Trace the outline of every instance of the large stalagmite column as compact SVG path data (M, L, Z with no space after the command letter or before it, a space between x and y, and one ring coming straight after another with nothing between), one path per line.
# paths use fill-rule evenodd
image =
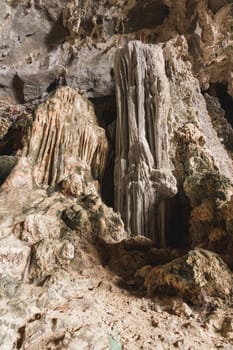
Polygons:
M118 113L117 117L116 140L115 181L115 209L121 213L127 229L132 235L141 234L152 238L160 245L165 246L165 199L175 195L177 191L175 179L172 174L168 154L168 139L167 118L170 111L170 98L169 83L166 76L163 54L161 47L157 45L145 45L137 41L130 43L124 48L117 52L115 64L116 92Z

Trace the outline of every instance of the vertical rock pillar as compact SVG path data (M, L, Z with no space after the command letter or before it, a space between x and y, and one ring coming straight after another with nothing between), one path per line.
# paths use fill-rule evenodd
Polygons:
M155 45L147 45L136 41L130 43L116 53L115 68L117 111L116 142L115 178L115 209L120 212L125 223L126 229L133 235L141 234L153 239L159 246L165 246L165 241L166 199L175 195L177 191L176 182L171 170L168 154L168 134L167 119L170 112L170 98L169 83L166 76L162 47Z

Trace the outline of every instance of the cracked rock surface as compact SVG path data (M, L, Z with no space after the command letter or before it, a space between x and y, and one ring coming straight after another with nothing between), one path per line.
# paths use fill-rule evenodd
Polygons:
M233 112L233 0L99 0L1 0L0 5L0 344L0 350L109 349L114 339L123 350L186 349L232 349L233 337L232 275L233 263L233 166L232 158Z

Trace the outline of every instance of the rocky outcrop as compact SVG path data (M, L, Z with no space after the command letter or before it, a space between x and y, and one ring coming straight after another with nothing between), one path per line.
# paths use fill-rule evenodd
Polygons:
M139 277L143 278L145 286L149 295L153 295L157 292L175 295L179 295L188 300L194 303L199 303L216 305L216 306L224 300L230 304L232 303L232 293L233 283L232 274L219 256L211 252L201 249L188 251L190 252L183 257L178 258L167 264L156 267L146 266L136 272L136 278Z
M22 254L19 248L17 254L13 251L11 259L12 269L14 265L17 271L20 265L16 264L16 260L22 260L22 266L29 262L30 248L34 249L35 259L31 261L31 269L27 270L27 278L45 274L55 269L58 259L60 267L68 266L75 257L74 246L69 239L63 242L62 236L64 231L79 232L91 240L96 235L107 241L117 240L125 236L123 224L118 215L102 203L98 191L98 183L104 171L108 150L108 143L103 129L98 125L92 104L73 89L66 87L60 89L47 101L39 106L35 113L35 118L30 134L30 142L22 149L23 154L9 176L5 179L15 162L15 158L11 156L1 156L2 164L8 160L10 165L1 168L4 182L1 187L0 200L4 205L0 213L1 217L1 243L11 252L12 243L8 243L7 237L11 234L12 241L15 234L15 244L22 248ZM2 259L2 264L7 264L7 260ZM31 271L35 268L35 272Z
M99 126L91 103L74 89L66 87L58 89L53 96L36 109L32 128L28 128L24 147L16 151L18 160L15 166L15 156L2 155L0 159L2 184L0 194L0 254L1 302L5 304L6 318L0 316L1 332L0 349L36 348L45 349L62 337L68 328L72 331L71 319L65 327L58 326L58 332L45 323L37 322L47 307L55 308L66 300L68 294L74 298L80 298L87 292L86 288L94 288L88 281L73 291L69 282L76 280L83 270L92 269L100 264L94 243L98 239L109 244L127 237L121 217L102 202L98 190L98 183L104 171L108 150L108 144L104 129ZM24 308L19 310L17 320L13 317L19 298ZM103 332L99 344L108 344L107 334ZM84 343L78 337L74 343L79 347ZM93 326L89 326L87 332L94 332ZM18 122L16 117L11 126ZM23 344L26 336L28 345ZM39 333L44 329L42 339ZM11 307L6 307L10 299ZM67 287L65 294L62 286ZM28 325L32 321L33 325Z
M170 149L176 152L171 155L175 166L174 173L177 180L179 191L187 196L191 207L191 211L189 220L190 226L189 230L190 234L191 243L194 247L200 245L207 248L218 249L217 245L221 246L222 237L222 249L226 249L225 237L228 242L228 247L231 247L231 239L229 233L224 234L217 244L211 240L211 231L220 228L225 231L225 220L222 214L222 205L229 205L232 191L232 159L227 150L218 138L210 117L207 110L205 101L201 93L198 80L194 78L189 63L185 62L184 58L179 57L180 50L185 53L185 41L178 39L177 46L169 42L165 45L164 52L167 63L172 103L172 121L173 119L172 129L174 132L172 139ZM212 209L213 221L206 217L202 217L200 213L208 212L210 206Z
M0 289L1 303L0 326L0 348L4 350L21 349L108 349L108 335L117 333L111 329L117 327L124 349L218 348L232 345L232 275L225 263L232 268L233 235L232 90L232 0L148 0L142 1L126 0L25 0L7 1L0 3L0 260ZM174 295L198 306L192 309L180 299L174 299ZM103 197L120 215L102 201ZM164 299L164 294L171 294L173 298ZM166 305L162 310L161 298ZM224 309L212 312L219 306ZM115 181L115 199L113 191Z
M169 197L173 196L178 192L179 197L185 195L191 208L191 213L189 219L189 237L185 237L185 242L190 241L192 246L199 245L216 250L222 239L223 246L225 241L231 242L230 233L225 231L225 221L221 208L223 204L230 203L232 191L232 160L228 152L217 135L216 128L208 113L205 101L201 93L198 80L194 77L189 63L184 61L184 56L188 55L186 42L184 38L179 37L167 42L163 49L158 45L148 45L137 42L132 42L118 53L115 66L117 102L118 112L116 134L115 187L115 208L120 211L128 231L132 234L142 234L151 238L159 245L165 246L167 237L172 234L166 227L169 217ZM228 134L233 128L228 124ZM212 233L218 231L223 233L218 235Z
M19 177L19 169L25 168L23 164L28 164L27 175L28 181L34 182L38 186L42 186L45 188L56 186L69 176L77 172L84 173L97 180L100 179L103 173L108 152L108 143L105 135L105 131L97 125L96 117L91 103L79 95L76 91L66 87L58 90L50 100L39 106L35 113L35 120L32 127L29 145L25 145L23 152L24 155L20 159L15 171L18 175L12 175L3 186L3 188L11 188L11 181L15 187L14 178ZM12 156L2 156L2 160L10 158L11 160Z

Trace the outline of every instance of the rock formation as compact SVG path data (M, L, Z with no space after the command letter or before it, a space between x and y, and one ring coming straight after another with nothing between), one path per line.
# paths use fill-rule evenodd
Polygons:
M176 194L177 190L175 179L172 174L171 166L168 156L168 124L167 120L170 109L170 100L169 85L166 75L162 49L158 46L152 47L134 41L117 54L115 67L118 114L116 132L115 190L115 207L122 215L128 231L133 235L141 234L150 237L163 246L165 245L165 199ZM160 239L156 237L156 233L161 235Z
M12 264L15 259L24 259L24 270L27 266L31 247L38 243L37 260L43 259L43 268L46 272L47 257L42 257L49 241L54 240L51 249L51 254L60 255L53 251L66 249L64 245L68 244L67 249L73 251L69 259L74 259L74 246L68 241L59 241L63 225L62 218L71 229L97 232L104 237L108 229L108 225L113 226L112 219L115 223L115 227L112 231L112 235L118 240L119 228L124 232L120 218L103 204L98 195L98 181L101 177L104 169L108 150L108 145L104 130L98 126L92 104L74 90L67 87L59 89L47 102L40 105L36 110L29 145L23 150L23 154L1 188L0 201L5 204L1 211L1 233L2 243L6 250L9 245L10 253L2 253L11 256ZM16 244L25 248L27 255L27 260L18 248L10 254L13 237L14 233L25 245L15 239ZM69 199L64 207L58 204L59 200L65 202L66 194L75 198L80 198L79 206L75 200ZM48 193L59 189L63 192L46 198ZM1 261L2 271L4 271L5 260ZM2 162L8 156L2 156ZM97 229L92 228L95 224Z
M0 5L0 311L0 350L109 349L109 336L122 343L124 349L169 349L231 348L233 336L232 312L233 224L233 116L232 112L233 74L232 0L128 0L3 0Z
M54 186L77 171L78 167L80 171L85 170L96 179L101 178L105 165L108 148L107 140L105 136L105 131L97 126L97 121L94 112L93 107L85 98L81 97L75 92L68 88L61 88L56 93L49 101L37 109L27 156L33 165L34 179L37 185Z
M177 191L184 194L190 201L191 210L190 221L190 238L192 246L201 245L209 247L214 240L212 232L217 230L222 232L216 239L220 241L224 237L230 242L230 232L223 232L219 222L224 220L221 208L223 204L230 203L232 192L232 160L224 146L219 140L207 110L205 102L199 87L199 83L194 77L189 63L184 61L178 54L188 55L185 38L180 37L167 42L163 49L158 45L150 45L132 42L117 55L115 68L116 74L116 86L118 111L116 137L115 186L115 208L120 211L130 234L143 234L151 238L160 245L165 246L167 233L164 225L169 219L169 215L165 200L175 195ZM207 217L201 216L201 212L206 212ZM203 195L200 186L204 186ZM214 217L219 217L215 222Z
M188 254L176 259L169 263L161 266L155 267L147 266L137 271L136 277L143 277L148 294L152 296L155 292L176 293L186 299L195 303L204 303L216 305L224 299L226 303L232 304L232 275L223 262L220 257L213 253L202 249L188 251Z

